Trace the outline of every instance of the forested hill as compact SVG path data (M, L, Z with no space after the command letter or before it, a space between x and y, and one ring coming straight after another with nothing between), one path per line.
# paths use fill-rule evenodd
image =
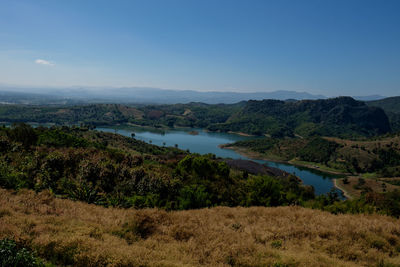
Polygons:
M373 106L382 108L383 109L388 112L391 112L400 114L400 96L395 96L397 97L390 97L378 100L365 102L370 106Z
M340 97L324 100L282 101L274 100L248 101L244 107L238 112L234 114L224 123L211 125L210 130L233 131L242 131L247 133L259 135L268 134L272 136L292 136L296 134L307 136L315 134L329 136L344 136L361 135L366 136L386 133L391 131L390 123L386 114L381 108L368 106L363 102L357 101L350 97Z
M274 137L292 136L296 135L305 136L317 135L342 137L363 136L371 136L390 132L392 127L386 114L380 107L373 107L349 97L340 97L323 100L309 100L295 101L263 100L259 101L253 100L240 102L236 104L220 104L214 105L199 103L164 105L133 105L103 104L76 106L44 106L4 105L0 106L0 121L7 122L38 122L42 123L49 122L60 124L84 123L94 125L110 125L130 123L136 125L160 128L165 127L193 127L206 128L211 131L217 131L226 132L231 131L257 135L268 135Z
M394 130L399 131L400 129L400 96L395 96L397 97L390 97L379 100L366 102L367 105L375 107L379 107L383 109L386 113L388 116L393 129Z

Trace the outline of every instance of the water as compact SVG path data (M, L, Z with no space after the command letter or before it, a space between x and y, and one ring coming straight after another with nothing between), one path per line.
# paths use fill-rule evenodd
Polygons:
M219 145L247 139L250 138L234 134L222 133L206 132L201 129L179 130L173 130L162 133L153 132L140 130L135 128L114 128L99 127L97 130L108 132L115 132L122 135L130 137L133 132L135 133L135 138L140 140L160 146L173 146L178 145L178 148L192 152L202 154L212 153L219 157L238 159L251 159L242 155L241 155L233 150L220 148ZM281 169L300 177L304 184L313 186L317 195L326 194L334 187L332 179L336 177L335 176L311 169L299 167L293 165L262 160L252 160L262 164ZM193 135L189 134L189 131L197 131L199 135Z

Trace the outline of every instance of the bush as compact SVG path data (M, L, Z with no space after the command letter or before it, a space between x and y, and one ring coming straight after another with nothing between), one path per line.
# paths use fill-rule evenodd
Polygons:
M209 207L212 203L210 199L211 198L205 187L201 185L197 186L198 185L189 185L191 186L186 186L181 189L179 199L179 207L184 210L187 209L194 209L198 208Z
M25 248L20 247L15 241L8 239L2 239L0 242L0 266L4 267L8 266L21 267L30 267L45 266L41 260L37 258L33 252L31 252Z

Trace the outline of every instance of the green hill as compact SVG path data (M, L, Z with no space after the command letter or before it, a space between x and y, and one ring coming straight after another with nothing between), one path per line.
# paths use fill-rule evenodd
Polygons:
M271 135L272 137L293 136L296 134L303 136L315 135L334 136L369 136L386 133L391 131L389 120L385 113L381 108L368 106L364 103L353 99L349 97L340 97L324 100L308 100L289 102L274 100L252 101L248 101L244 107L238 112L234 114L224 123L210 125L208 129L215 131L239 131L251 134L260 135Z
M400 131L400 96L395 96L397 97L391 97L379 100L366 102L367 105L370 106L382 108L386 113L388 116L393 129L393 130L398 131Z
M0 121L11 122L32 122L64 124L77 124L102 125L131 124L158 128L189 127L206 128L211 131L233 132L242 132L255 135L269 135L273 137L278 137L299 135L304 136L318 135L342 137L369 136L383 134L391 131L391 126L388 117L380 107L370 106L361 101L357 101L349 97L340 97L323 100L283 101L276 100L245 101L234 104L222 104L212 105L201 103L178 104L172 105L139 105L131 106L112 104L101 104L77 106L39 106L5 105L0 106Z
M379 100L371 101L366 102L366 104L370 106L379 107L383 109L387 112L395 113L400 114L400 96L396 96L394 97L390 97Z

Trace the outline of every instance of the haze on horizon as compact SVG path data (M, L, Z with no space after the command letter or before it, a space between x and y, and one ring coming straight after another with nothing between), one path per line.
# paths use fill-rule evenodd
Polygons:
M51 87L87 86L102 87L153 87L186 90L213 91L265 92L280 90L302 91L330 96L335 95L399 95L400 77L400 2L395 0L377 1L366 0L304 1L287 0L283 1L174 0L166 1L100 1L2 0L0 4L0 83L32 87L44 86Z

